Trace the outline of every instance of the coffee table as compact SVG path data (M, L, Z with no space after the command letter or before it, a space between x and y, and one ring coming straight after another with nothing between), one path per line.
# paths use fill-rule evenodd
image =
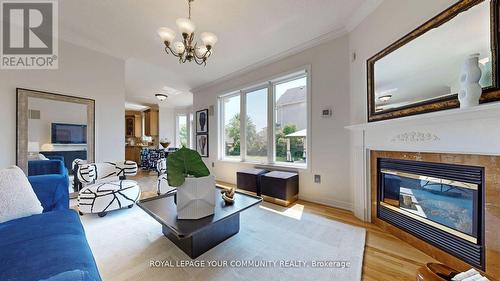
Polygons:
M240 224L240 212L260 203L263 200L259 197L237 192L235 194L235 203L227 206L220 196L221 187L216 189L215 213L210 216L196 220L178 220L176 207L173 194L167 194L139 201L137 205L162 225L162 231L164 235L189 256L194 259L239 232Z

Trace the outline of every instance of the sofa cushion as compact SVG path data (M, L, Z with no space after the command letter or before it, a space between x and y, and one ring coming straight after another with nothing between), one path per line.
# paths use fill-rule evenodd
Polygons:
M39 281L90 281L95 280L89 276L88 272L79 270L71 270L73 271L68 271L60 273L51 277L47 279L41 280Z
M43 209L40 202L37 197L24 173L20 168L13 166L14 167L0 170L0 223L19 218L42 213Z
M86 240L84 231L77 213L73 210L59 210L13 220L0 224L0 270L0 280L36 280L47 279L65 271L79 270L88 272L89 280L101 280L91 251Z

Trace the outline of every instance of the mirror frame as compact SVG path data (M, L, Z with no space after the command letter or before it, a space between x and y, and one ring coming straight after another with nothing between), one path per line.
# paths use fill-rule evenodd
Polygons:
M28 98L38 98L58 101L82 104L87 106L87 160L90 162L94 162L95 158L95 100L91 99L58 94L35 90L20 88L16 88L17 119L16 136L16 160L17 166L21 168L27 176L28 172L28 153L27 149L28 145Z
M487 0L462 0L448 8L436 16L415 29L375 55L367 60L367 86L368 122L378 121L437 111L455 108L459 107L458 93L452 94L448 96L432 99L378 112L375 111L375 72L374 74L375 63L386 56L427 32L444 24L463 12ZM498 83L499 64L497 60L500 56L498 45L499 33L499 0L490 0L490 37L492 56L492 86L483 88L480 103L486 103L500 100L500 89Z

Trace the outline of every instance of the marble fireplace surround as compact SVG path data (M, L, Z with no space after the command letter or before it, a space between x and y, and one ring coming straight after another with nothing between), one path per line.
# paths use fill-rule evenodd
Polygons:
M467 109L454 109L384 121L354 125L345 127L351 131L351 185L353 189L353 211L356 216L365 221L370 221L382 227L387 231L415 245L421 250L439 260L459 269L468 269L470 266L433 246L381 220L376 217L376 170L376 158L378 157L481 166L485 167L486 188L485 193L485 216L486 272L492 276L500 276L500 206L500 103L491 103Z

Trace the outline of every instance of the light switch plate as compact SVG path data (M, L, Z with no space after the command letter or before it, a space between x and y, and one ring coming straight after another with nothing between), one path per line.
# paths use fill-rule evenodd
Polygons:
M314 176L314 182L317 183L321 183L321 176L317 174L315 175Z
M328 118L332 117L333 111L331 108L323 108L321 111L321 116L324 118Z

